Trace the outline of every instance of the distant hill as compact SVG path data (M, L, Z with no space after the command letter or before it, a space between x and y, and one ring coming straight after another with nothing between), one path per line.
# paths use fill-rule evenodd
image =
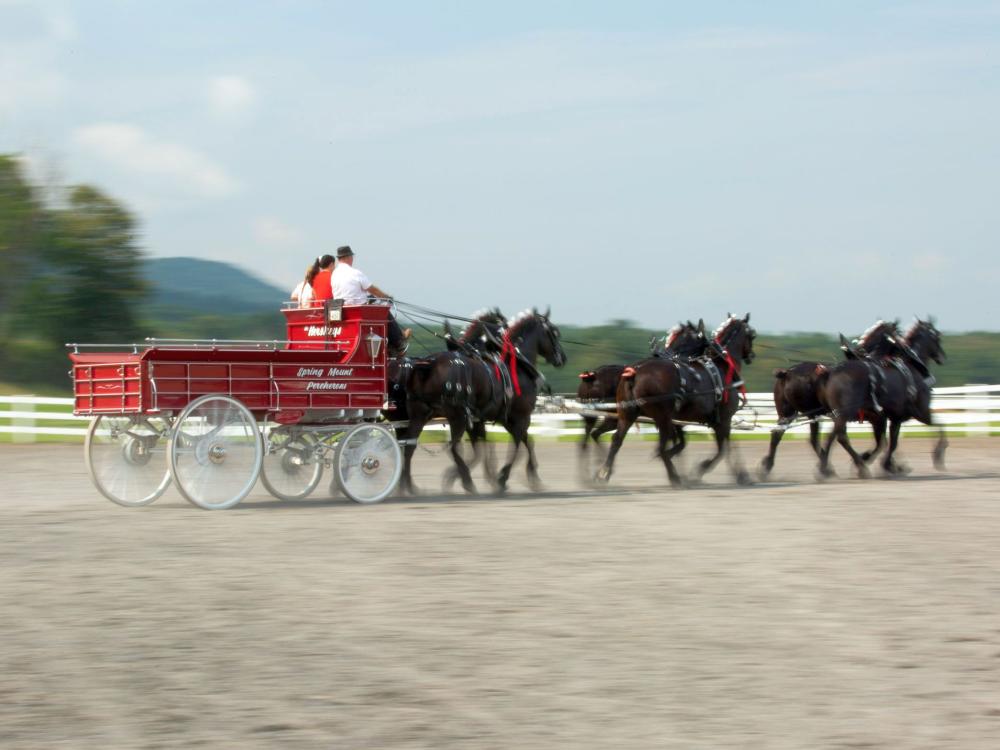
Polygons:
M281 302L288 297L288 291L273 286L231 264L186 257L153 258L146 261L144 274L152 288L148 302L147 315L163 319L189 318L194 315L223 314L275 313Z

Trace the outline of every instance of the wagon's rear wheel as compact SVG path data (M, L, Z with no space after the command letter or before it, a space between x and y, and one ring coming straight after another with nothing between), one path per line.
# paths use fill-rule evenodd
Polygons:
M402 471L402 457L399 445L392 431L379 424L364 423L353 427L338 441L333 466L337 482L347 497L359 503L375 503L381 501L395 489Z
M178 417L169 446L170 471L182 495L193 504L208 510L225 509L235 506L252 490L260 472L263 456L262 443L254 416L242 403L228 396L208 395L191 402Z
M167 464L166 446L170 423L162 417L99 415L92 420L86 436L85 452L88 471L95 486L105 497L122 506L133 507L148 505L160 497L170 484L171 478Z
M266 489L276 498L287 501L301 500L308 496L318 485L323 471L323 460L316 450L318 441L314 435L308 433L294 434L281 426L268 431L265 442L266 448L261 471L261 479Z

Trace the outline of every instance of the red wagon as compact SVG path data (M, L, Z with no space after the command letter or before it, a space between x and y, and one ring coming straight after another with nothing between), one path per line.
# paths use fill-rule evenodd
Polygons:
M389 307L381 304L343 306L336 300L314 308L282 310L288 324L286 341L182 340L148 339L143 345L70 345L76 414L92 416L85 447L88 469L97 488L112 501L131 507L155 502L173 480L184 497L204 509L224 509L236 505L251 491L259 476L271 494L286 501L304 498L318 485L325 466L333 469L336 483L346 496L360 503L376 503L391 494L402 470L401 452L391 424L380 421L387 404L386 363L386 331Z

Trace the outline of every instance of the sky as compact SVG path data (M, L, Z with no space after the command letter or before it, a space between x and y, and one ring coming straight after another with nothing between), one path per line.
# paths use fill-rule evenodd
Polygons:
M21 153L35 178L49 185L94 183L128 206L140 219L142 248L151 256L194 256L230 262L290 291L314 257L350 243L357 266L396 298L464 315L493 304L508 312L550 305L555 322L589 324L624 318L657 328L700 316L713 325L730 312L750 312L758 331L861 331L877 318L935 314L942 330L1000 330L1000 2L544 2L142 2L138 0L63 2L0 0L0 153Z

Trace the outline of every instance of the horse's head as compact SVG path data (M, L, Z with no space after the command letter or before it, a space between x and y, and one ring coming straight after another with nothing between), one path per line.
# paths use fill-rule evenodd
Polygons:
M749 312L742 318L731 314L716 330L714 334L714 342L747 364L751 363L756 355L753 349L753 343L756 336L756 331L750 324L750 314Z
M939 365L943 363L946 356L942 346L940 333L936 327L932 315L926 320L917 319L906 334L905 341L916 354L923 360L930 358Z
M693 357L703 354L707 346L704 321L700 319L697 325L688 319L687 323L682 322L675 326L668 332L664 345L664 351L669 355L685 357Z
M557 368L566 365L567 358L560 341L560 330L549 318L549 309L544 313L539 313L537 308L520 314L509 327L508 334L511 340L516 344L523 355L533 362L540 356L547 362Z
M561 333L558 327L550 319L550 308L547 308L544 314L539 315L539 321L543 334L540 341L538 351L541 356L550 364L558 368L564 366L567 362L567 358L560 341Z
M857 347L865 354L869 356L892 356L898 354L900 350L898 341L901 337L898 320L892 321L879 320L868 328L855 342Z

